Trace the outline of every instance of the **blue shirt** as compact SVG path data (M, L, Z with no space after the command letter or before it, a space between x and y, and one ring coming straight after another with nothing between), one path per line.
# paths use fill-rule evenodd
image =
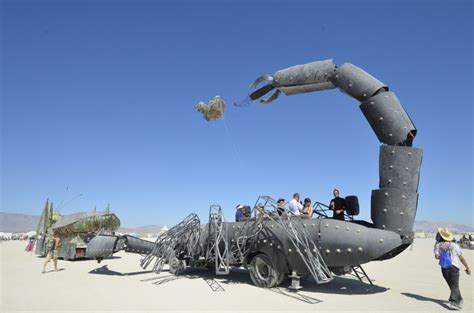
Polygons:
M237 222L242 220L246 217L245 216L241 210L237 210L237 211L235 215L235 219Z

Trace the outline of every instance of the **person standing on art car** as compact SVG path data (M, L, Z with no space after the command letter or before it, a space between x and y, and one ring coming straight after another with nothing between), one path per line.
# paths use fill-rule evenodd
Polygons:
M243 221L247 220L248 219L245 213L245 206L244 206L240 204L236 206L236 210L235 219L236 222Z
M313 208L311 204L311 199L309 198L305 198L304 200L303 207L302 211L301 218L310 219L312 218L313 212Z
M449 299L451 309L459 310L462 308L463 300L459 287L459 276L460 262L464 265L466 274L470 275L471 272L467 263L458 244L453 241L454 237L447 228L439 228L436 238L436 243L434 249L435 259L439 260L439 264L441 267L442 274L448 285L451 291Z
M288 210L291 216L298 216L301 214L303 207L303 206L300 201L300 197L299 193L295 193L294 192L293 197L288 204Z
M287 203L285 199L281 198L280 197L277 201L277 211L278 215L282 218L287 218L288 214L287 215L287 210L285 207L286 203Z
M346 205L345 200L339 196L339 190L334 188L333 192L334 198L330 201L329 208L334 211L333 212L333 218L339 220L344 221L344 212Z

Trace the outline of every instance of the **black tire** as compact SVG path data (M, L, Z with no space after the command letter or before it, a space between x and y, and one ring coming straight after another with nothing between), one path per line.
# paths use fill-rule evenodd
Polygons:
M249 267L250 275L252 281L256 286L266 288L270 288L278 286L282 282L284 278L284 274L279 272L273 265L269 257L264 254L257 254L252 260Z

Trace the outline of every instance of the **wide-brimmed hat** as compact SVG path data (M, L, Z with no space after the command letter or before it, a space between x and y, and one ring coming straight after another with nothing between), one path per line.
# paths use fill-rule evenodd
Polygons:
M439 227L438 232L443 239L447 241L452 241L454 238L453 234L445 227L444 228L440 228Z

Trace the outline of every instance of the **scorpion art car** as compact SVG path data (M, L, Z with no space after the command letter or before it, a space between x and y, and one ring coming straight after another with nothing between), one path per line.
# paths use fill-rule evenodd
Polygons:
M381 143L379 155L379 188L371 191L371 221L353 220L359 210L356 200L348 208L349 220L343 221L328 218L321 213L316 219L287 218L276 213L277 204L271 197L263 196L258 199L253 209L252 219L242 222L225 222L220 206L211 206L208 224L201 226L198 215L192 214L158 238L155 243L128 236L113 236L99 235L90 241L86 256L99 260L121 250L145 255L141 262L141 267L146 268L154 261L153 270L159 273L167 262L172 273L179 274L187 267L212 266L219 275L229 274L229 266L243 266L249 269L251 278L255 285L263 287L273 287L279 285L288 273L299 284L298 278L303 275L311 275L317 283L326 283L332 280L334 274L339 275L352 271L366 275L360 265L375 260L386 260L394 257L406 249L414 240L413 226L418 204L418 187L423 150L412 147L417 130L396 96L387 86L363 70L351 64L345 64L338 67L330 59L291 67L258 78L252 85L252 89L262 82L269 82L249 95L251 100L256 100L276 88L272 96L259 102L268 103L276 99L282 92L289 95L337 88L361 102L360 108Z

